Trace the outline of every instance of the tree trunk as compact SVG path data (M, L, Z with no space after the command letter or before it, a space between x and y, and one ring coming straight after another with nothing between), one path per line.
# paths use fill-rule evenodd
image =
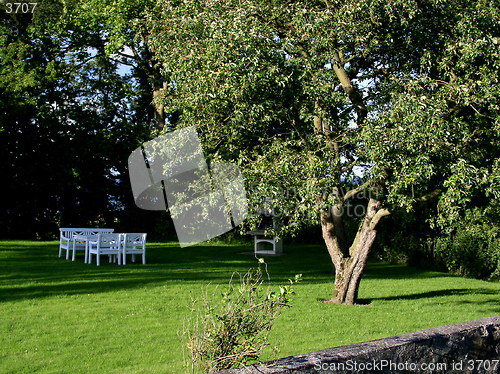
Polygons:
M164 109L164 105L157 102L157 99L160 95L165 86L162 84L155 83L153 87L153 95L154 113L154 117L156 128L161 131L165 127L166 121L165 113Z
M370 198L365 217L359 228L355 239L347 254L342 251L335 229L333 217L325 211L322 213L321 217L323 236L336 271L334 292L329 302L339 304L351 305L357 303L359 285L369 254L376 237L377 232L376 227L381 217L390 213L381 207L381 203L373 198Z
M356 303L358 296L359 284L372 246L377 235L376 226L382 216L389 214L388 210L382 209L381 203L374 198L370 198L365 216L358 230L357 234L351 247L347 250L347 241L344 232L341 206L345 200L340 199L341 203L335 204L331 212L323 211L321 215L321 220L323 236L333 263L335 271L335 287L330 302L334 303L351 305ZM368 111L361 92L353 85L350 78L344 68L346 62L340 52L335 52L333 58L333 68L344 90L355 108L357 115L357 127L364 126ZM338 143L333 143L333 149L336 155L337 167L340 171L340 148ZM330 130L327 125L326 131L329 140ZM338 190L333 192L340 198ZM315 128L318 128L315 119ZM340 173L338 177L340 182Z

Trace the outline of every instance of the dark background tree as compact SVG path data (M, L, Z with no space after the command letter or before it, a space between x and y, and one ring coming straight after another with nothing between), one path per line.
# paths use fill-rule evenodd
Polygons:
M145 212L135 207L128 180L127 163L129 153L152 136L153 117L152 96L149 84L142 70L133 70L127 74L120 70L120 63L94 50L95 29L90 28L77 36L75 30L46 31L49 19L61 19L61 2L39 2L34 14L28 13L7 13L3 3L1 14L0 85L1 107L2 174L5 181L5 196L0 223L3 237L44 238L58 237L58 226L111 226L124 229L150 231L161 217L153 212Z

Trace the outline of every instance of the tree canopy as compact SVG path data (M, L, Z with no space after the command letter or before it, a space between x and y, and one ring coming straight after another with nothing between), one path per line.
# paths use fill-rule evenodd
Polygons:
M434 224L444 226L457 219L471 198L477 195L498 196L499 186L498 138L500 134L498 73L499 69L500 11L496 1L407 0L389 1L261 1L257 0L179 1L160 0L149 16L148 28L157 58L162 64L163 74L171 77L171 90L165 90L163 98L167 110L181 112L179 126L197 125L207 152L213 158L237 163L242 168L249 187L253 208L268 194L276 193L272 204L283 213L281 231L294 233L304 221L304 212L318 211L310 218L321 222L324 238L337 272L333 302L355 303L361 274L382 217L399 208L414 210L421 204L434 199L439 209ZM358 232L351 245L345 233L343 211L349 199L363 191L369 191L370 198ZM287 188L299 192L294 199L279 193Z

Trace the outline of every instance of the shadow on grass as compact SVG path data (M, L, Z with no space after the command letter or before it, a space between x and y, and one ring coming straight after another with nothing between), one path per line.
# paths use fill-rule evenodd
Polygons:
M461 289L453 289L439 290L405 295L386 297L364 298L358 299L355 305L360 306L367 305L371 305L373 301L386 301L409 300L431 299L435 298L453 296L482 295L490 295L498 297L500 293L494 290L482 288L469 289L463 288ZM455 303L468 304L475 304L473 301L462 300L460 301L454 301ZM316 300L328 303L330 299L318 299ZM490 300L493 301L499 306L498 298Z
M398 265L393 265L383 262L376 262L372 261L363 276L366 279L422 279L450 277L457 277L456 275L425 270L414 267L409 267Z
M75 295L125 290L169 282L193 283L194 288L209 283L226 285L234 271L245 273L248 269L258 267L258 262L254 256L240 253L252 251L252 245L229 245L205 244L181 249L177 243L149 243L147 247L147 264L127 262L125 266L107 263L106 255L102 257L101 266L97 267L95 262L89 265L83 263L83 252L79 251L75 261L65 260L65 252L58 258L59 242L40 242L0 241L0 301L7 301L48 297L60 295ZM285 284L297 274L302 274L303 282L310 284L330 283L333 287L334 276L330 273L332 266L328 253L322 245L286 245L284 256L269 256L265 258L271 281L276 284ZM453 276L429 271L377 262L369 262L363 279L398 279L442 277ZM411 295L393 296L374 300L414 299L467 294L480 292L498 295L494 292L489 290L452 289L448 290L425 292ZM359 304L370 304L372 300L361 300Z
M101 265L97 268L94 255L92 264L83 264L83 251L78 251L75 261L65 260L66 252L62 252L62 257L58 258L59 242L36 242L0 241L0 301L7 301L48 297L60 295L73 295L117 291L139 288L152 284L161 284L167 282L179 282L205 285L209 283L218 284L227 284L234 271L244 274L247 270L259 266L255 256L241 255L243 251L252 251L252 245L204 245L182 248L175 243L148 243L146 254L146 265L141 264L139 255L136 263L131 263L129 258L125 266L109 263L106 256L101 256ZM265 257L272 282L285 282L299 273L306 275L309 282L314 283L333 281L331 276L326 276L317 270L317 257L313 255L301 261L303 248L291 248L287 256L273 257Z
M406 295L376 298L370 300L382 300L386 301L399 300L408 300L429 299L438 297L457 296L461 296L477 294L484 295L493 295L498 296L499 292L489 289L481 288L467 289L464 288L460 289L452 289L438 290L425 292Z

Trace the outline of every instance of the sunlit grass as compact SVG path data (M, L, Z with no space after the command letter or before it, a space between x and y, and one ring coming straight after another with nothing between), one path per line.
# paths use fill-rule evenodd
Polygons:
M258 263L253 256L239 254L253 250L250 245L203 245L181 249L176 243L148 243L146 265L135 263L120 266L103 261L101 266L85 265L81 252L74 262L57 257L58 242L0 241L0 373L182 373L182 348L178 336L191 296L199 295L203 286L209 284L227 284L233 271L244 272ZM303 273L303 281L297 285L292 308L285 310L277 321L271 334L271 344L280 346L279 357L384 337L436 326L500 314L500 282L493 283L376 262L369 263L361 283L360 296L361 305L343 306L322 303L318 299L328 298L333 291L331 265L326 250L320 246L284 245L284 256L266 258L272 283L276 285L284 283L298 273Z

